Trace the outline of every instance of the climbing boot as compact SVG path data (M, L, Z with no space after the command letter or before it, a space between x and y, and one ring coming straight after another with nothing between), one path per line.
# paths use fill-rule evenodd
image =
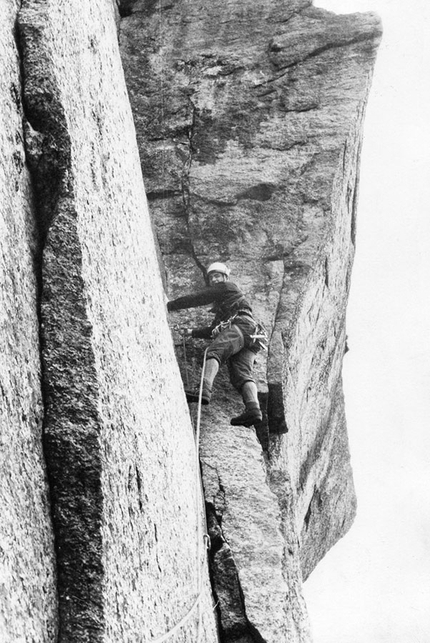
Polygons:
M188 403L198 403L199 399L199 393L200 387L196 387L195 389L185 391L186 397ZM208 405L210 401L212 392L211 388L203 381L202 394L202 399L201 401L202 405Z
M262 421L262 414L260 409L257 403L251 403L247 405L245 411L240 415L236 417L231 419L230 424L234 426L242 426L249 427L258 423Z

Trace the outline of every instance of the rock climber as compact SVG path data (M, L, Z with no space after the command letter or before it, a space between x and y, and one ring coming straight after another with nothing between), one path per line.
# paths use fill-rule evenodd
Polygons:
M214 380L221 364L226 363L229 369L230 381L242 396L245 407L244 413L230 420L232 425L251 426L263 420L258 399L256 383L253 374L253 370L256 354L262 346L256 337L258 327L253 317L251 306L237 285L229 281L230 269L222 263L216 262L209 265L207 272L208 286L203 290L169 301L167 305L168 311L172 311L213 304L211 311L216 314L211 326L195 329L186 329L183 334L197 338L212 339L208 349L203 378L202 393L202 404L209 405ZM187 401L198 402L200 391L186 391Z

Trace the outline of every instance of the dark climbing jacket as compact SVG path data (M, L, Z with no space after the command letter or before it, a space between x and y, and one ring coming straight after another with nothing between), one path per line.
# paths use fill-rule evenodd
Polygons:
M192 335L197 338L211 338L213 329L222 322L226 322L232 317L237 314L246 316L252 318L252 310L250 305L237 285L228 281L214 284L196 293L184 296L168 302L167 307L169 311L173 311L183 309L213 304L213 308L209 311L215 313L215 317L210 327L193 330Z

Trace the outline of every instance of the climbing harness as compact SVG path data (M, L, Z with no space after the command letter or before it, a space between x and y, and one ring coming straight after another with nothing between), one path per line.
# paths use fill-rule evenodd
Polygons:
M269 340L267 330L261 322L256 322L255 334L249 336L253 340L250 345L251 349L254 346L266 351L268 350L268 344Z
M236 317L236 315L234 315L227 320L225 321L221 321L218 325L214 327L211 333L212 340L213 339L214 339L222 332L227 329L231 328L233 322Z
M255 321L251 313L246 310L240 310L225 321L221 321L212 331L211 336L214 340L221 332L232 327L237 317L244 315L248 316L255 323L255 333L248 336L252 341L246 346L249 348L255 348L265 350L267 350L268 344L268 334L266 329L262 323Z
M212 340L214 339L223 331L230 328L233 324L237 317L242 316L240 315L245 315L249 317L254 321L251 312L247 309L239 309L232 315L224 321L222 321L214 327L211 333Z
M205 566L206 558L202 556L202 551L201 546L204 541L206 551L210 550L210 538L208 534L208 529L205 509L203 505L203 514L204 532L202 535L202 527L201 520L198 520L198 550L197 554L199 563L198 588L197 596L188 612L184 616L173 628L164 634L156 638L150 640L150 643L162 643L166 641L184 626L192 616L197 607L199 608L198 617L198 634L196 643L200 643L203 634L202 627L202 618L201 601L203 594L203 571ZM204 501L204 493L200 469L199 448L201 416L201 408L204 372L207 356L208 346L204 352L202 370L199 389L199 396L195 432L196 454L196 476L197 480L196 491L200 490L200 499ZM184 351L184 362L187 367L185 336L183 345ZM197 506L200 507L200 502L197 497ZM187 375L187 384L188 382L188 373Z

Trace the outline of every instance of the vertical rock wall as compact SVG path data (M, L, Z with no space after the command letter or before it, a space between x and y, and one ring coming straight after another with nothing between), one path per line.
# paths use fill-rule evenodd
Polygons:
M0 490L1 510L0 533L0 640L6 643L16 641L50 642L55 640L57 627L54 546L48 499L48 491L42 447L42 420L43 416L39 340L39 327L37 315L37 284L35 262L37 239L32 191L25 160L22 119L20 64L15 38L16 2L3 2L0 26L0 339L1 351L0 374L0 420L1 434L0 457Z
M346 337L345 314L355 242L356 201L362 122L377 47L381 33L379 19L371 14L339 16L312 7L309 1L246 0L209 2L132 0L121 3L120 45L136 126L145 184L164 262L170 297L203 286L204 267L216 259L228 262L233 278L253 301L255 313L270 330L269 352L258 357L257 375L265 419L255 430L231 429L228 419L241 410L240 400L221 373L210 410L204 412L200 447L212 541L212 570L223 641L309 641L306 611L301 593L302 574L308 575L320 558L350 527L356 507L348 450L341 382L341 369ZM210 315L202 309L172 314L172 330L205 324ZM197 372L202 352L196 343L187 348L187 365L181 347L177 352L185 382Z
M43 379L43 439L50 485L58 578L59 642L156 641L179 626L171 641L217 640L204 546L202 504L193 431L181 384L165 313L164 296L143 186L134 130L118 49L114 7L111 0L57 2L53 0L23 0L18 17L25 119L26 159L31 172L37 216ZM32 208L24 200L30 197L27 172L12 174L11 148L17 169L24 164L22 141L14 138L6 149L11 177L6 177L4 189L13 193L16 182L21 193L12 199L16 213L6 211L7 277L13 282L7 290L8 313L16 311L8 342L22 341L22 355L11 357L11 393L17 398L9 434L22 438L31 449L29 460L20 466L32 479L20 483L29 487L15 492L29 506L35 493L39 503L33 523L46 521L19 566L30 560L22 585L26 585L32 566L45 568L36 581L49 595L36 594L34 614L26 619L23 609L31 610L28 601L8 617L19 621L8 640L22 628L26 640L56 640L52 575L52 549L41 460L40 428L42 419L35 278L29 247L33 231ZM50 634L29 636L28 619L50 621ZM24 546L33 533L21 538L18 553ZM14 115L14 127L19 132L19 116ZM32 597L36 588L24 588ZM14 97L7 86L4 96Z
M356 505L349 458L341 375L342 359L347 348L345 318L355 244L356 206L358 179L358 164L365 103L359 101L336 168L331 193L331 227L315 260L314 269L309 275L294 312L294 321L284 336L285 356L285 414L289 432L283 438L272 438L272 461L276 462L281 451L291 473L293 486L298 492L296 511L301 535L301 560L305 578L333 544L349 529L354 518Z

